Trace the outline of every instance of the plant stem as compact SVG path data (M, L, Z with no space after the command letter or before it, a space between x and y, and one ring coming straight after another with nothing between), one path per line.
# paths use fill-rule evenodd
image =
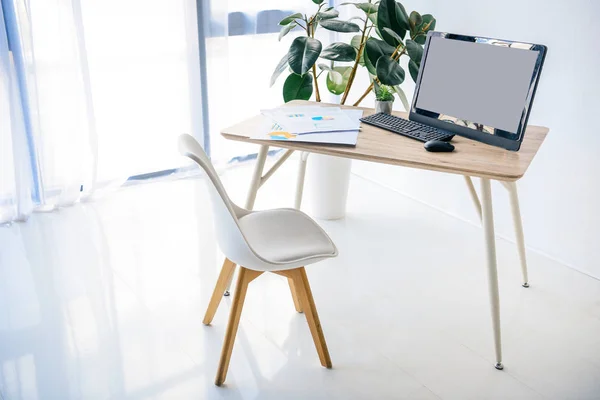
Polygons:
M299 26L307 32L308 32L306 27L302 25L299 23L296 24ZM306 23L306 22L304 19L305 23Z
M318 76L316 70L316 64L313 64L312 69L313 78L315 93L315 99L317 102L321 102L320 91L319 92L318 80ZM315 29L314 25L314 21L316 17L316 13L310 20L311 21L307 23L307 36L310 37L314 38ZM320 5L319 10L322 9Z
M354 107L358 106L361 102L372 90L374 85L374 81L373 81L366 90L363 94L353 105Z
M365 42L365 37L367 30L367 25L368 17L366 17L364 25L360 45L358 50L356 59L352 69L345 89L341 100L341 104L344 105L354 80L359 63L366 41Z
M361 102L369 93L373 88L375 80L379 83L379 79L375 78L374 80L369 86L363 94L353 105L354 106L358 106ZM406 52L406 48L405 45L400 53L397 52L400 47L400 45L399 45L392 54L391 57L394 61L396 61Z
M316 73L316 66L314 65L313 64L312 71L314 79L315 93L315 98L317 102L321 102L321 100L318 83L317 79L318 77Z

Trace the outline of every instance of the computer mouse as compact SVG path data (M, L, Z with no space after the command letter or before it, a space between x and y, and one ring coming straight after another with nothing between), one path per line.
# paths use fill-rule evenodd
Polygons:
M427 142L426 142L424 146L425 149L430 152L451 152L456 148L452 144L445 141L439 140L431 140Z

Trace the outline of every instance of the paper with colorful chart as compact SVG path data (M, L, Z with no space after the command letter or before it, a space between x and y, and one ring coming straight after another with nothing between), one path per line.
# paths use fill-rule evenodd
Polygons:
M302 134L291 133L286 130L277 122L266 117L260 130L250 137L256 139L278 141L290 141L308 143L333 144L355 146L357 142L359 132L360 120L363 114L362 110L342 110L345 114L353 123L355 129L344 131L325 132Z
M284 131L295 134L307 134L321 132L346 131L359 129L360 121L355 121L348 116L348 114L338 107L302 106L300 107L284 107L268 110L262 110L261 113L279 124Z

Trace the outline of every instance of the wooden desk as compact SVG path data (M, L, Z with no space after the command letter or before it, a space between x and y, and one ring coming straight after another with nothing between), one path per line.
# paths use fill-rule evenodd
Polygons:
M259 115L225 129L221 133L227 139L257 144L261 145L246 203L246 208L252 209L259 188L289 157L296 150L303 152L300 160L295 207L300 208L302 196L307 153L314 153L463 175L473 202L481 219L486 246L486 261L488 276L496 361L495 368L503 370L501 346L500 313L494 226L490 180L500 181L509 192L516 238L523 279L522 287L529 288L522 225L516 183L525 173L548 133L548 128L528 125L520 152L513 152L481 143L457 136L451 141L456 147L455 151L450 153L432 153L425 151L421 142L401 136L373 126L362 124L356 147L344 147L332 145L306 144L295 142L254 140L247 137L260 127L263 117ZM263 170L269 146L289 149L264 175ZM286 104L290 106L317 104L323 106L340 106L331 104L317 103L305 101L294 101ZM481 177L481 202L475 188L471 177ZM374 113L373 109L361 108L364 116ZM395 112L396 115L406 118L406 113ZM341 108L353 108L348 105Z
M457 136L451 141L457 147L453 153L433 153L425 151L421 142L366 124L362 124L356 147L328 145L305 144L296 142L252 140L247 138L260 127L264 117L259 115L225 129L220 133L227 139L296 150L395 165L487 178L504 181L515 181L523 176L545 138L549 128L528 125L523 143L519 152L510 151ZM296 105L318 104L322 106L340 106L297 100L285 105ZM360 107L364 112L363 116L373 114L375 110ZM407 118L407 114L403 112L393 112L398 116ZM352 109L358 107L342 106L342 108Z

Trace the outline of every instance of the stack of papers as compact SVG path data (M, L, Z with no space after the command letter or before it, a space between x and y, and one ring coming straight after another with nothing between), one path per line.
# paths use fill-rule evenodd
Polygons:
M284 107L268 110L262 110L261 113L266 117L263 125L258 132L251 137L255 139L278 141L294 141L299 142L346 145L355 146L357 141L362 110L345 110L338 107L304 106L299 107Z

